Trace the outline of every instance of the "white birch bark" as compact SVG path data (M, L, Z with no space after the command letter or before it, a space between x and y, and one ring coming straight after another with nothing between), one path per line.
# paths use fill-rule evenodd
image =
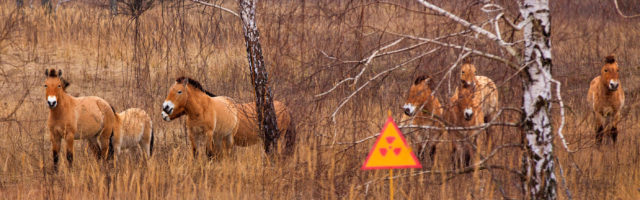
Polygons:
M256 110L258 125L261 131L264 135L264 147L266 152L269 153L274 152L274 149L277 148L277 141L279 134L271 89L268 84L268 76L262 53L262 49L259 40L259 33L256 22L255 13L257 0L239 0L240 15L242 20L245 43L247 50L247 56L249 63L250 72L252 83L255 89L256 99Z
M553 134L552 134L550 113L552 96L551 89L552 80L551 79L552 62L550 32L550 13L548 0L524 0L520 6L520 12L524 18L531 18L532 21L524 26L523 30L525 45L522 58L524 63L532 63L525 68L526 76L523 77L523 87L524 93L523 100L525 145L525 154L523 158L523 165L524 171L527 176L527 181L524 186L528 196L532 199L556 199L556 178L554 172L553 147Z

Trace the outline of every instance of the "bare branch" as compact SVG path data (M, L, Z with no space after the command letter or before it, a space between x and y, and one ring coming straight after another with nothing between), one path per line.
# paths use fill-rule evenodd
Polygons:
M434 11L437 13L441 14L450 19L474 31L475 32L485 36L486 37L497 42L499 46L503 47L510 55L514 56L518 55L517 51L508 43L503 40L498 36L484 29L465 20L443 9L428 2L424 0L418 0L418 2L422 4L429 9Z
M191 0L192 2L200 4L207 6L208 6L220 9L223 11L227 12L239 18L240 18L240 16L239 14L235 12L230 9L223 7L222 6L210 3L198 0Z
M387 33L398 36L405 37L416 40L424 41L450 48L461 49L461 50L470 51L472 54L484 57L501 62L507 65L511 68L515 70L519 69L518 65L503 58L499 56L467 47L460 46L460 45L442 42L432 39L414 36L412 35L401 34L387 31L385 32Z
M378 57L378 53L388 48L396 45L404 39L405 38L401 38L391 43L376 50L368 57L359 61L356 62L359 63L363 63L364 66L358 74L354 77L350 77L343 80L334 85L331 89L322 93L314 96L317 97L321 97L327 94L328 94L334 90L339 86L344 83L348 81L353 80L353 81L352 85L356 85L358 81L361 76L366 70L366 68L371 61L376 57ZM335 59L335 57L328 56L327 54L322 51L321 51L326 57Z
M640 14L630 15L631 16L625 15L623 14L620 9L618 4L617 0L613 0L617 13L623 17L624 18L631 18L640 17Z
M332 114L331 117L333 122L335 123L335 117L338 111L354 96L365 87L372 81L382 76L383 75L395 70L407 64L427 55L435 52L440 48L437 48L419 55L406 61L386 70L377 74L371 78L366 82L356 89L356 91L352 92L349 96L345 97L339 105Z

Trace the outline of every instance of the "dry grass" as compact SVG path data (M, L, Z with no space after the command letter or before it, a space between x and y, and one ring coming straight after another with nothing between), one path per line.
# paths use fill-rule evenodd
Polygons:
M209 91L250 102L253 91L248 79L246 55L240 23L230 15L191 4L159 3L140 18L140 51L133 57L133 22L126 16L110 17L107 10L85 2L70 2L49 16L37 7L12 15L14 1L2 0L0 4L0 22L18 21L16 28L5 41L0 37L0 153L0 199L144 198L150 199L384 199L388 196L387 171L359 171L373 140L358 144L332 144L333 140L348 143L378 133L389 109L393 109L395 118L400 118L400 109L408 86L418 74L427 73L439 80L443 69L454 61L458 52L447 49L423 58L375 82L344 107L334 125L328 117L345 95L354 90L350 87L341 87L331 95L321 98L312 97L326 90L341 79L358 73L358 67L326 58L320 50L344 60L358 60L377 47L397 38L376 32L376 28L428 37L436 37L462 28L437 17L404 10L402 6L423 11L417 4L400 2L400 6L362 2L307 2L303 9L300 3L262 1L258 8L259 28L275 96L292 106L298 129L298 145L295 154L285 162L270 162L260 146L237 148L233 157L214 162L192 157L183 127L184 119L168 123L161 120L159 108L173 79L181 75L191 76L201 81ZM558 143L555 148L568 185L558 182L559 197L566 199L564 188L568 186L574 199L640 199L640 139L638 133L638 90L640 86L640 71L638 19L623 20L616 17L610 4L584 0L584 5L567 0L553 3L553 31L554 75L564 86L562 93L568 107L566 136L577 153L567 154ZM130 107L142 107L152 116L157 135L154 156L147 161L134 154L106 164L90 156L84 142L76 142L75 163L72 169L63 164L60 172L53 174L50 141L44 126L48 113L43 97L43 70L50 67L63 69L71 84L69 92L75 96L93 95L103 97L120 111ZM522 198L520 178L510 173L495 169L452 176L448 174L428 174L395 179L396 199L483 199ZM587 122L589 112L584 100L588 85L601 66L603 57L614 51L620 63L627 100L627 110L617 145L593 146L594 134ZM514 72L493 61L475 58L480 74L487 74L499 84L503 105L519 108L520 80L503 81ZM489 163L520 171L521 151L517 148L506 148L501 150ZM370 75L435 46L425 45L413 51L372 61ZM521 142L518 129L501 127L491 130L500 136L494 146ZM452 37L449 42L463 43L495 53L500 52L490 44ZM447 149L441 148L433 170L448 170L450 166ZM452 1L444 7L459 14L466 8L478 9L466 1ZM620 2L626 13L637 9L629 3ZM419 170L395 170L397 176ZM594 14L586 16L575 9L588 9ZM517 121L517 116L509 115L500 120ZM224 5L236 9L235 2L225 0ZM483 18L482 14L470 13L467 18ZM447 95L447 89L440 89L440 97Z

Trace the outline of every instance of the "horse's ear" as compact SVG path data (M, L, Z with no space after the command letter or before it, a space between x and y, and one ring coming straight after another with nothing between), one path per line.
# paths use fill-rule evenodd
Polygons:
M48 77L49 75L49 70L47 69L45 69L45 76Z
M62 69L59 69L58 72L58 77L61 77L62 75Z
M428 84L430 81L431 77L430 77L427 75L422 75L418 77L417 77L415 81L414 80L414 85L417 85L423 82L428 85Z
M60 78L62 82L62 86L64 90L65 89L71 84L69 82L62 78Z
M615 57L613 54L612 55L606 56L605 59L605 63L610 64L612 64L616 62Z

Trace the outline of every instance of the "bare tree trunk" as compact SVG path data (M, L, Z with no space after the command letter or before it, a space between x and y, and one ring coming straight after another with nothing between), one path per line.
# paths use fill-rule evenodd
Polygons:
M111 0L109 1L110 3L110 8L111 14L115 16L115 15L119 14L116 12L118 12L117 7L117 0Z
M277 141L279 134L277 127L276 115L273 104L272 94L268 84L268 77L262 53L261 46L259 42L259 33L255 18L255 13L257 0L240 0L239 5L241 12L245 42L247 49L247 55L252 83L255 89L256 99L256 104L257 120L261 131L264 135L264 142L265 152L270 153L277 147Z
M523 79L524 94L523 99L524 120L525 148L525 154L523 158L523 167L527 177L527 181L524 186L526 191L531 199L556 199L556 178L554 172L553 147L553 135L551 127L551 120L550 116L551 108L552 57L551 52L550 29L550 13L548 0L524 0L521 6L520 11L524 18L532 17L532 21L523 27L525 46L523 57L523 63L533 63L525 69L526 75Z
M52 5L51 0L41 0L41 4L43 8L45 8L47 13L50 13L52 9Z

